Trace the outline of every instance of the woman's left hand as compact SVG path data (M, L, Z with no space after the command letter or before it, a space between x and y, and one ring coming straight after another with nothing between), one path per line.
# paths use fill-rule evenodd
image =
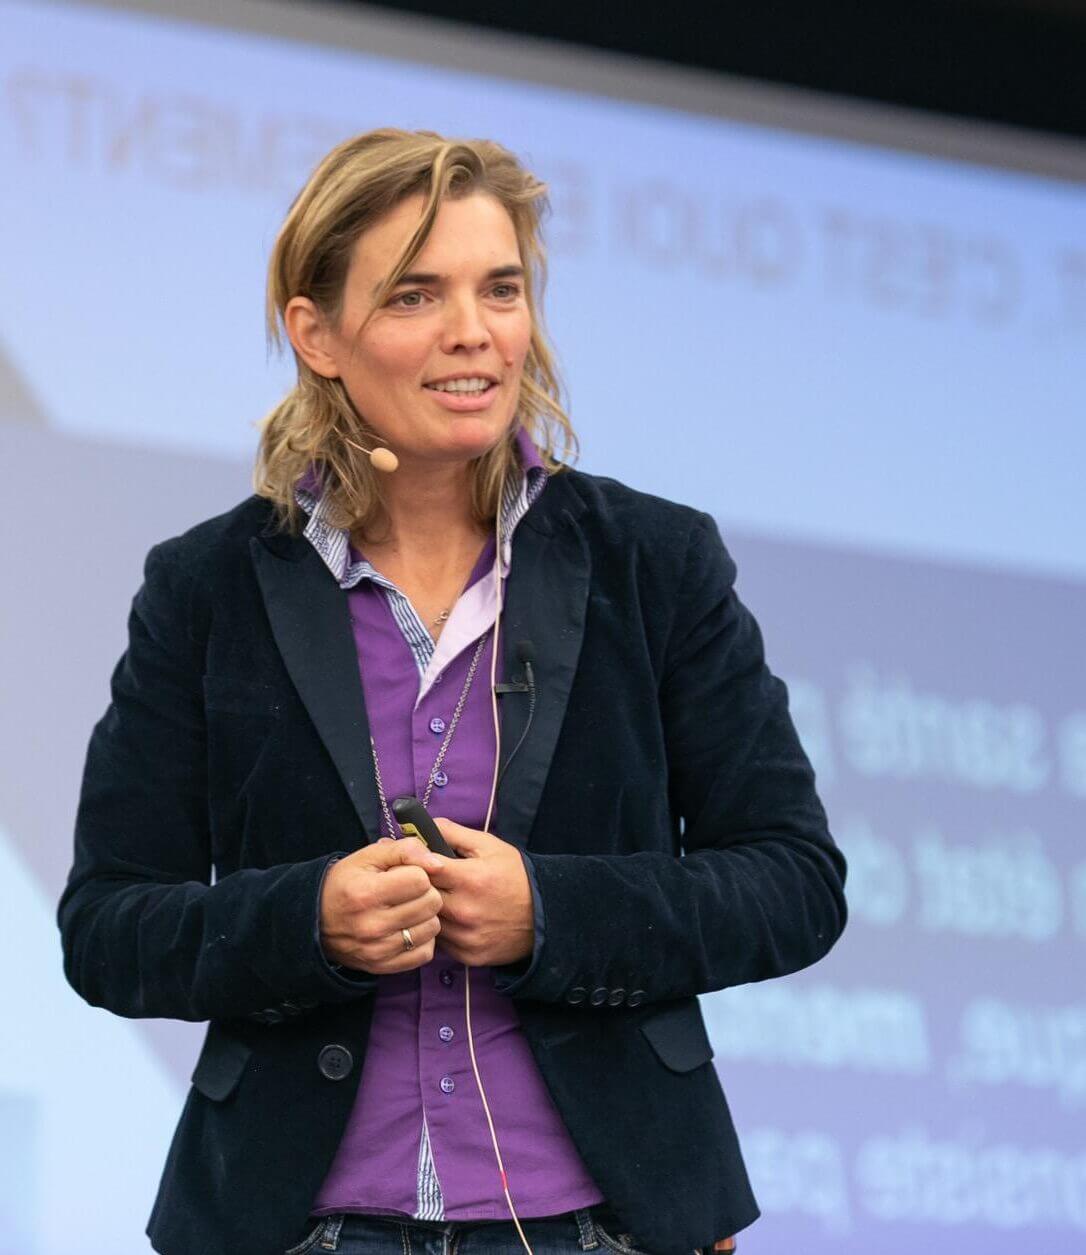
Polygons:
M420 842L410 841L419 847L414 857L443 895L444 904L439 913L441 930L437 938L438 947L457 961L473 966L509 964L532 954L534 943L534 915L530 882L519 850L499 837L441 818L434 820L445 839L461 857L453 859L433 854Z

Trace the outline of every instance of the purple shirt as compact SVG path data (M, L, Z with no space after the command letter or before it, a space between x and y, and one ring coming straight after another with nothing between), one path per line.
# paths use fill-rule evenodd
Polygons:
M601 1202L604 1196L587 1172L551 1099L524 1036L513 1000L497 990L492 968L466 968L443 952L438 942L432 962L411 972L379 977L372 1026L357 1097L338 1151L311 1211L316 1215L347 1211L441 1220L509 1219L509 1211L468 1052L464 981L469 979L475 1052L517 1213L524 1217L552 1215ZM494 539L486 545L436 645L403 596L348 549L345 569L364 572L347 592L366 705L388 800L406 793L422 797L480 635L494 624ZM477 829L483 826L490 791L495 742L488 688L493 640L489 637L430 801L429 811ZM510 533L526 507L528 468L541 462L524 432L518 442L525 474L520 493L503 502L502 558L508 560Z

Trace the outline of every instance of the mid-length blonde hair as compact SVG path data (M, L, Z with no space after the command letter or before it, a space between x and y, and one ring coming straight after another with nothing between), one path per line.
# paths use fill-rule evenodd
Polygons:
M549 470L556 471L577 454L577 439L560 401L560 383L538 310L547 268L539 224L547 207L546 188L507 149L490 140L450 140L436 133L385 128L365 133L342 143L324 157L294 201L276 239L269 263L266 312L269 343L281 349L286 337L283 311L294 296L306 296L333 322L339 319L353 246L360 235L406 198L420 193L426 200L420 223L374 301L375 311L388 297L428 239L442 200L481 192L493 196L510 213L525 270L525 293L533 327L514 420L508 436L472 464L472 507L481 524L496 516L504 475L515 464L514 437L518 422L527 429ZM294 487L311 466L316 470L328 504L330 524L370 534L386 520L381 480L358 441L372 447L376 436L353 406L340 379L317 375L296 352L297 384L263 421L254 479L255 491L276 503L281 523L295 531L300 521Z

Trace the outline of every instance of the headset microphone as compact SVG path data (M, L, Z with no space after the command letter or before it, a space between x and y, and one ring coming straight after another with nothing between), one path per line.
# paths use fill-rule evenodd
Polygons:
M376 470L387 473L391 473L397 470L399 465L399 459L392 450L382 446L378 446L371 450L364 448L349 437L345 436L341 437L355 449L369 457L371 464Z
M371 464L376 470L388 473L394 472L399 467L399 461L396 455L386 447L380 446L369 452Z

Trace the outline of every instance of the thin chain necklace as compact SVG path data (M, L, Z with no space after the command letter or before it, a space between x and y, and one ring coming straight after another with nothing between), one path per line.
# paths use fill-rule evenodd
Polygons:
M426 790L421 800L423 807L427 808L435 783L435 779L440 770L458 724L475 676L481 656L490 632L489 627L480 638L475 650L460 694L438 753L430 770ZM399 827L393 819L384 789L375 741L371 734L370 741L378 796L389 837L399 833Z

